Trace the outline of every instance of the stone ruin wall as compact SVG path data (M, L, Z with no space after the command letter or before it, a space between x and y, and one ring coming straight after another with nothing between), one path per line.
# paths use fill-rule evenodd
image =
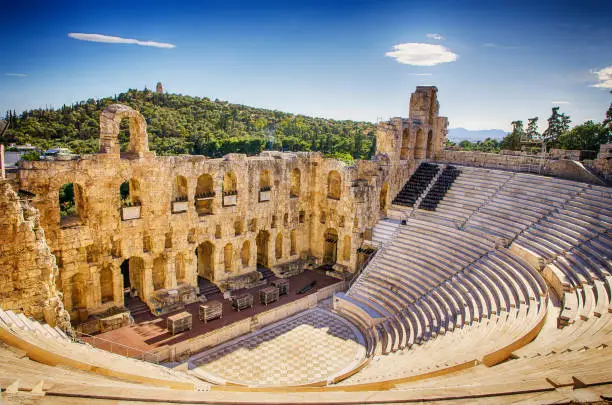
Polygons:
M65 329L70 324L65 324L67 318L62 305L61 296L56 289L55 280L58 274L58 270L55 258L51 253L39 221L39 212L18 196L11 186L8 181L0 179L0 245L0 301L3 309L16 311L38 319L44 319L52 325L58 324Z
M446 118L437 116L436 88L419 88L411 100L411 113L428 119L398 119L379 125L377 136L377 155L372 161L357 161L353 167L337 160L324 158L320 153L291 153L267 152L251 157L240 154L230 154L216 160L201 156L157 156L148 150L146 122L138 112L122 105L111 105L101 115L100 153L69 161L22 162L19 171L20 188L34 194L32 203L40 212L40 226L45 229L49 246L57 259L60 271L55 284L63 294L63 303L74 319L80 315L77 309L84 309L90 315L123 305L123 278L120 265L127 259L134 263L140 297L147 302L155 291L175 288L181 285L196 287L198 272L216 283L256 271L258 235L267 235L266 258L270 268L310 257L321 263L326 256L326 239L330 232L337 237L336 264L349 271L355 271L358 263L357 248L361 246L365 232L373 227L415 168L417 161L433 155L442 145L446 129ZM215 196L211 200L212 215L199 216L196 208L195 195L202 175L209 176ZM67 221L60 219L58 198L60 187L68 182L74 184L77 216ZM131 199L140 202L141 218L128 220L121 219L120 184L129 180ZM129 152L120 154L118 140L119 124L125 119L129 120L130 134ZM231 175L236 182L236 206L222 205L224 184ZM179 197L187 197L187 212L172 213L172 201ZM262 177L270 187L270 201L259 202ZM211 263L198 263L196 252L212 248ZM291 196L297 178L299 182L299 196ZM14 269L16 265L4 262L1 268Z

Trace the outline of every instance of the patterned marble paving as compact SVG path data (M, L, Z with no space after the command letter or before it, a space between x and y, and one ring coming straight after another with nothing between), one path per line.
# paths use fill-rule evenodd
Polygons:
M253 333L193 356L189 360L190 367L195 371L234 383L255 386L276 386L299 385L322 381L347 371L358 365L365 355L365 344L363 338L357 329L341 318L320 308L315 308L269 326Z

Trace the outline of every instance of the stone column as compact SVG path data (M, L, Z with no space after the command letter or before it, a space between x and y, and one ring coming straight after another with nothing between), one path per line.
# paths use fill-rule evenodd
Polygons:
M172 289L177 287L176 268L176 253L168 253L167 255L166 264L165 269L166 267L165 288L168 289Z

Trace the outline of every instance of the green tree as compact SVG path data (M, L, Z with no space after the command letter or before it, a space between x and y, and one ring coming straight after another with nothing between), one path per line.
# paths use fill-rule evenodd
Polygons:
M562 149L585 150L599 150L600 145L603 144L612 142L612 131L601 124L594 123L593 121L588 121L583 124L575 127L571 130L562 134L558 139L559 145Z
M520 119L511 123L513 127L513 131L504 137L500 144L501 149L514 150L521 150L521 140L525 135L523 123Z
M547 145L552 146L556 145L560 136L569 130L569 125L571 121L567 115L563 113L559 113L559 107L553 107L551 116L548 120L548 128L543 132L542 136L544 141Z
M541 135L538 131L538 117L528 118L528 124L527 129L525 135L526 139L530 141L537 141L541 140Z

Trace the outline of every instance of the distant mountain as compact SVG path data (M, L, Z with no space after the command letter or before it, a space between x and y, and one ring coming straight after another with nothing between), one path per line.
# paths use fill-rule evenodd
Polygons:
M476 141L482 141L489 138L500 140L504 138L507 134L507 132L503 130L498 129L480 130L470 130L463 128L449 128L448 133L448 140L455 142L459 142L463 140Z

